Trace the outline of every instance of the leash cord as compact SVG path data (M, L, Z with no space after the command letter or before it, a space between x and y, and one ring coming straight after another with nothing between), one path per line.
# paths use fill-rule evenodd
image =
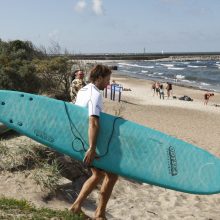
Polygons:
M69 114L68 108L66 104L66 102L65 103L64 101L65 111L67 115L71 130L71 132L74 137L73 141L72 142L72 149L77 152L85 152L87 151L84 144L85 141L83 139L80 133L71 119L70 115ZM110 145L110 143L112 139L115 128L115 124L118 119L121 119L121 117L116 117L113 122L112 132L111 132L109 140L108 139L107 149L105 153L101 155L98 155L98 158L101 158L107 155L109 151ZM82 149L80 150L75 149L74 145L74 141L75 141L78 140L82 145ZM79 135L78 137L74 132L74 129L76 130Z

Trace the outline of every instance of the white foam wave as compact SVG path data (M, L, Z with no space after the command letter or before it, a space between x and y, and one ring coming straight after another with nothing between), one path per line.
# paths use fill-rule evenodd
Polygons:
M165 73L158 72L154 72L153 75L159 75L160 76L164 74Z
M188 67L193 68L206 68L208 66L200 66L192 65L188 65Z
M173 64L159 64L166 67L173 67L175 65Z
M154 66L142 66L145 68L149 68L150 69L154 68Z
M149 71L145 70L140 71L143 73L147 73Z
M182 80L182 82L189 83L194 83L195 84L197 82L188 80Z
M200 84L203 86L209 86L210 84L202 82Z
M120 67L127 66L132 67L145 68L149 69L150 68L154 68L154 66L144 66L136 64L122 63L118 63Z
M185 77L186 76L180 75L176 75L176 79L184 79Z
M168 69L173 70L182 70L186 68L174 67L168 67Z

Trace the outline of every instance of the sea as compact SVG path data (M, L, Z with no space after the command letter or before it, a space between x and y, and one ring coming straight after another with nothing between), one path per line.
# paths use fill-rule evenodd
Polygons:
M118 69L121 73L128 76L156 81L163 82L170 82L174 84L206 90L217 92L220 92L220 61L216 61L210 60L206 61L202 60L192 61L149 61L150 60L145 61L121 61L117 63Z

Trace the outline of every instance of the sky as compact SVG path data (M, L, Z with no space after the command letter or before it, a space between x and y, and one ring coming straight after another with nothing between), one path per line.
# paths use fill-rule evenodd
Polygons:
M35 46L40 47L50 48L55 44L61 45L62 51L66 50L70 53L134 53L183 52L220 52L220 0L0 0L0 37L3 41L20 40L27 40L32 42Z

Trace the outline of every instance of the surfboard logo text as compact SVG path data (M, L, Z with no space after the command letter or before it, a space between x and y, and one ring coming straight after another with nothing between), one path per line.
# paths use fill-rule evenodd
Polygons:
M44 132L37 129L35 129L34 132L36 136L48 142L53 143L54 142L54 138L50 136Z
M168 157L168 163L169 173L173 176L177 175L178 173L177 162L175 148L172 146L170 146L167 151Z

